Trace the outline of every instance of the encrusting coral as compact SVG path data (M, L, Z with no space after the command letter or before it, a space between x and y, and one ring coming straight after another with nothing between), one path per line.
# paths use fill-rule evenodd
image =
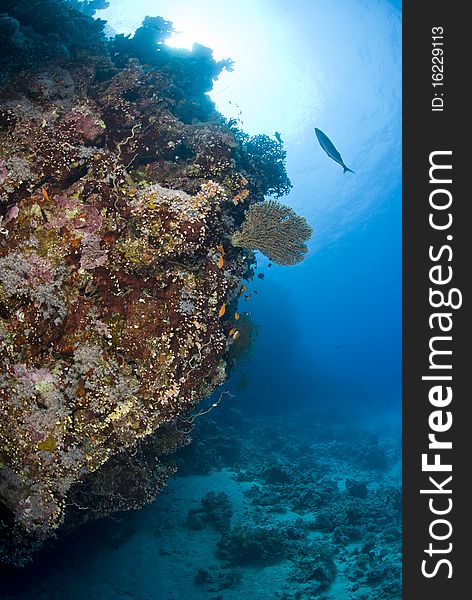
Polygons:
M298 215L291 208L273 200L251 205L247 211L246 216L241 229L235 232L231 239L233 245L253 250L258 250L274 262L281 265L293 265L300 262L304 259L308 249L305 243L312 235L312 230L305 218Z
M248 140L218 113L205 93L228 62L215 63L209 50L179 51L162 45L171 25L162 19L147 19L132 39L120 35L108 42L101 31L103 24L75 10L63 0L0 2L0 37L6 49L0 61L0 313L0 559L19 564L31 558L23 543L43 541L62 525L151 502L172 471L161 458L188 442L188 436L174 425L228 377L228 351L237 337L233 318L244 279L249 274L253 255L229 243L251 202L261 202L266 191L288 189L283 153L262 152L256 162L245 155ZM282 240L273 258L283 256L287 265L296 262L292 241L284 252ZM297 260L305 252L299 246Z
M235 256L231 275L217 268L211 256L211 239L206 232L221 230L220 216L221 188L209 181L194 198L183 192L150 185L129 198L127 223L117 231L117 215L109 216L104 209L75 198L31 196L19 201L17 217L6 225L8 250L0 259L0 300L8 316L1 320L1 352L3 371L0 383L0 434L7 459L9 477L8 500L16 506L17 521L28 530L44 526L45 520L52 525L61 516L62 502L71 484L87 472L94 471L119 449L129 446L186 410L224 380L225 370L221 360L228 343L218 313L221 301L237 293L244 262ZM32 490L21 474L26 473L48 484ZM193 304L192 312L181 310L183 296ZM194 260L200 253L202 262Z

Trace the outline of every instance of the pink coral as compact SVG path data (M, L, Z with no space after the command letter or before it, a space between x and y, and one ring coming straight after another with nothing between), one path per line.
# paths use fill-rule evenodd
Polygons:
M91 234L99 230L102 224L102 217L98 210L94 206L86 205L80 208L80 213L74 217L72 225L73 228Z
M60 209L59 213L54 215L45 226L46 229L60 228L66 224L69 220L68 211L74 211L80 205L80 201L75 198L69 198L62 196L57 195L53 197L54 201Z
M82 137L84 141L92 142L92 141L96 140L103 130L103 126L97 120L93 115L86 113L75 111L73 111L67 115L65 120L68 125L73 127L78 134Z
M55 383L55 378L53 374L48 370L44 368L34 369L30 371L27 369L26 365L22 364L15 364L13 368L15 377L19 380L25 383L30 383L35 384L39 382L51 383Z
M100 238L94 234L86 233L82 243L82 251L80 261L81 267L85 269L94 269L107 263L107 252L101 249L100 244Z
M17 218L19 213L19 209L17 205L13 205L8 208L5 218L4 225L8 224L8 223ZM1 177L1 172L0 174L0 179Z
M0 162L0 184L1 184L5 181L8 176L8 169L7 169L5 160L1 159Z
M28 275L28 282L32 288L36 288L42 284L47 284L53 282L52 266L49 260L32 253L28 258L30 269Z
M54 200L59 207L65 210L72 210L78 207L80 203L79 199L74 198L70 198L62 196L56 195L55 197L54 195Z

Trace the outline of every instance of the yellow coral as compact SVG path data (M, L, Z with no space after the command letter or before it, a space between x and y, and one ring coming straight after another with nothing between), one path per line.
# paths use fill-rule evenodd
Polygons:
M238 204L238 202L242 202L247 198L249 194L249 190L245 189L242 190L232 198L232 200L234 204Z
M38 443L38 449L42 451L51 452L55 450L57 446L56 441L52 435L50 435L45 439Z
M127 415L131 411L135 404L135 398L131 398L117 405L117 407L110 413L108 415L105 420L107 423L119 420Z

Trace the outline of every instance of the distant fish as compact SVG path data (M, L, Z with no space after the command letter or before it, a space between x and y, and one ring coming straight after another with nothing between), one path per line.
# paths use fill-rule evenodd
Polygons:
M281 136L281 134L277 131L276 130L275 134L274 134L278 142L281 144L283 143Z
M327 153L329 157L342 166L344 170L343 173L350 172L355 173L345 165L339 152L329 138L319 129L315 128L315 133L320 144L323 150Z

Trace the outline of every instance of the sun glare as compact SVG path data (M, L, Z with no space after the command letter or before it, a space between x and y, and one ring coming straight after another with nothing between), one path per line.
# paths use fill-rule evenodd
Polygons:
M166 42L170 46L176 48L184 48L192 51L193 44L200 44L209 48L213 51L213 55L216 60L220 60L228 57L228 53L227 44L219 33L220 29L216 27L210 28L202 21L187 22L176 18L173 22L174 32Z
M202 43L201 40L197 40L195 36L189 32L183 31L175 31L172 35L166 42L167 45L176 48L182 48L186 49L191 50L195 42L196 43Z

